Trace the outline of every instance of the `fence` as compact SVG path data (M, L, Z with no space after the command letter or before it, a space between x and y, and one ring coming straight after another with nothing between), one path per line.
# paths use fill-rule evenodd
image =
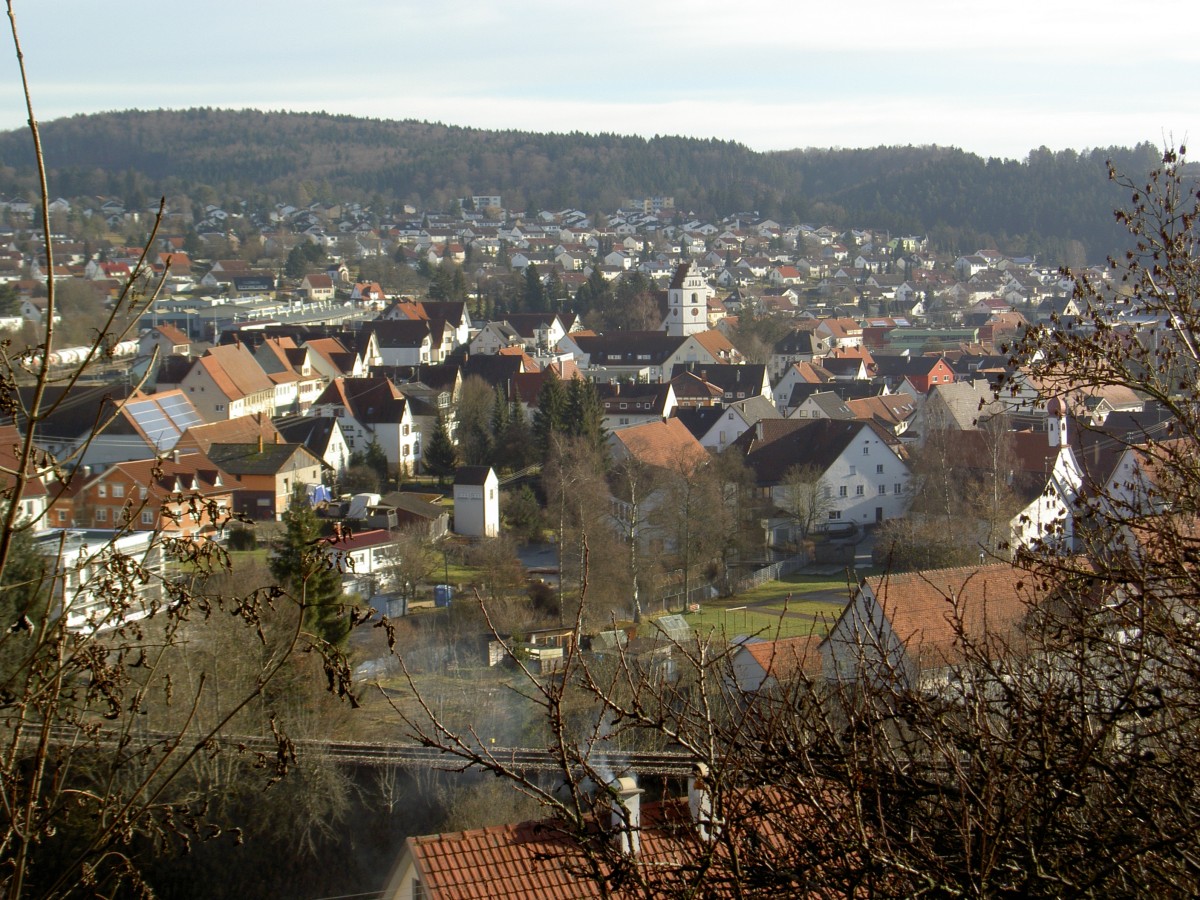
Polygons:
M798 555L775 563L751 573L732 584L732 588L734 593L751 589L769 581L777 580L784 576L798 571L808 564L809 560L806 555Z

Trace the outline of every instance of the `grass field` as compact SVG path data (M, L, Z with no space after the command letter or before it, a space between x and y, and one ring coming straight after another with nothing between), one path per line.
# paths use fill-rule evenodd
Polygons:
M723 635L756 634L765 637L791 637L826 632L841 612L849 597L849 587L845 578L822 575L790 575L778 580L768 582L729 598L723 598L703 602L699 611L684 614L695 633L702 635Z

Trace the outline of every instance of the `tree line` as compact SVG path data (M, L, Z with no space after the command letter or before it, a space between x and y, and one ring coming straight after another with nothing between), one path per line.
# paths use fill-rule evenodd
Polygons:
M1148 171L1154 160L1152 144L1081 151L1033 149L1025 160L986 159L951 147L919 146L758 153L734 142L686 138L492 131L413 121L386 121L322 114L203 109L131 111L75 116L45 124L46 159L57 191L64 196L119 195L134 209L162 195L239 208L243 200L264 209L275 202L293 203L354 201L369 204L378 212L402 203L448 210L458 199L483 189L500 193L509 209L612 211L628 196L673 195L678 207L708 219L748 211L785 220L932 233L948 251L969 252L984 244L1057 259L1065 242L1081 241L1093 262L1124 247L1110 212L1119 200L1101 174L1110 158L1127 172ZM0 135L0 193L31 193L28 146L20 130Z

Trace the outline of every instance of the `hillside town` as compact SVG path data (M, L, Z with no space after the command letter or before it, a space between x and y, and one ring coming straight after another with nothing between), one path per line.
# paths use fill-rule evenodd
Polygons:
M1029 324L1068 327L1079 311L1061 272L987 249L954 258L937 254L923 237L775 222L748 215L702 223L673 208L671 197L646 198L596 222L578 209L528 215L503 209L500 196L475 196L450 213L411 210L384 220L355 205L231 211L208 205L185 236L171 233L181 218L166 211L149 255L70 234L70 223L102 221L106 230L146 227L150 214L125 210L118 200L53 202L65 232L53 237L54 271L49 273L31 228L33 205L16 198L0 203L9 221L1 276L11 292L10 332L38 324L45 279L112 303L131 278L152 294L132 337L107 350L109 376L90 379L89 396L118 406L115 420L86 446L83 477L44 490L29 512L53 528L106 528L117 522L132 466L171 459L160 490L186 485L255 520L279 520L297 484L322 501L338 496L351 459L376 444L386 457L389 484L426 472L424 453L440 418L459 443L457 407L464 382L477 378L532 424L546 377L594 383L603 408L603 426L618 454L678 451L738 452L753 469L759 488L778 491L785 468L814 465L831 494L820 524L868 527L905 514L910 497L908 457L933 428L977 431L993 416L1004 415L1017 442L1022 494L1039 512L1005 544L1016 550L1069 505L1084 476L1067 440L1066 417L1078 415L1095 427L1114 414L1128 432L1134 419L1153 415L1131 391L1078 392L1058 425L1028 388L993 397L1001 381L1021 386L1005 352ZM643 328L598 330L574 310L575 295L597 279L613 287L638 274L645 277ZM469 287L453 300L394 291L351 275L381 255L427 273L450 267ZM47 450L61 452L84 443L91 422L66 414L43 430ZM219 537L213 521L179 522L144 512L133 530L168 530L193 538ZM522 288L532 275L539 288L498 311L483 286L514 274ZM235 249L251 229L261 258L208 258L207 245ZM778 337L770 344L746 339L745 321L770 320ZM768 543L785 546L791 538L786 514L767 518ZM320 264L288 277L297 248L315 248ZM82 346L55 348L51 361L70 367L89 351ZM869 466L853 456L865 441L877 448Z
M1013 354L1027 334L1084 333L1097 327L1096 301L1123 296L1103 267L1071 273L984 247L969 255L943 253L924 236L775 221L749 213L701 222L661 196L631 200L611 214L505 210L501 196L467 196L448 210L376 211L354 204L230 208L191 202L190 212L130 210L118 198L55 199L48 260L33 203L14 197L1 201L0 274L5 329L31 362L87 376L45 389L56 407L37 429L38 449L74 467L42 466L23 492L21 513L44 554L77 555L61 599L70 628L78 634L127 625L163 599L158 579L119 622L87 586L86 544L111 538L161 574L155 540L248 545L277 555L293 510L302 505L326 525L320 545L354 603L393 618L436 616L468 591L491 598L489 582L451 583L449 554L505 540L505 565L519 559L520 613L496 614L476 661L551 677L575 654L633 653L655 684L670 683L697 615L754 584L803 571L841 571L854 587L803 635L729 626L719 635L738 697L856 682L942 691L965 660L990 662L1021 633L1032 601L1021 565L1036 554L1071 560L1091 543L1089 498L1102 496L1144 516L1164 509L1161 463L1146 448L1175 434L1179 421L1166 405L1116 380L1051 378ZM409 839L387 897L449 896L462 878L482 886L477 896L518 896L529 877L568 896L582 895L578 872L553 864L560 837L515 824ZM612 826L624 857L672 858L718 829L701 769L681 797L642 802L633 778L614 780ZM1160 341L1162 320L1114 304L1100 319L1130 345ZM65 342L37 346L49 279L60 294ZM137 311L119 342L87 343L117 302ZM25 422L10 410L0 440L3 471L13 473ZM418 572L404 568L414 537L443 554ZM441 736L466 762L501 767L482 750ZM759 827L727 800L726 836ZM452 664L425 645L432 669ZM818 799L836 807L842 798L830 787ZM1079 277L1096 288L1081 299ZM132 238L153 233L145 251Z

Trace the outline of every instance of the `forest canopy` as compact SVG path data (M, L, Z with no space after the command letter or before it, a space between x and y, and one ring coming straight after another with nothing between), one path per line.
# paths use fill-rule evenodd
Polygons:
M917 146L759 153L735 142L687 138L490 131L417 121L390 121L325 114L195 109L180 111L129 111L75 116L42 125L51 182L61 196L105 195L122 197L131 206L163 195L228 205L350 201L370 204L378 214L402 202L429 209L449 209L456 199L475 194L501 195L508 210L614 211L628 197L672 195L678 208L709 218L747 212L793 221L927 233L944 249L969 252L986 245L1002 245L1008 252L1051 255L1067 241L1080 241L1095 261L1123 246L1111 212L1121 199L1105 177L1108 160L1127 172L1149 171L1159 156L1154 144L1086 151L1035 149L1023 160L986 159L953 147ZM29 144L22 130L0 134L0 193L31 194Z

